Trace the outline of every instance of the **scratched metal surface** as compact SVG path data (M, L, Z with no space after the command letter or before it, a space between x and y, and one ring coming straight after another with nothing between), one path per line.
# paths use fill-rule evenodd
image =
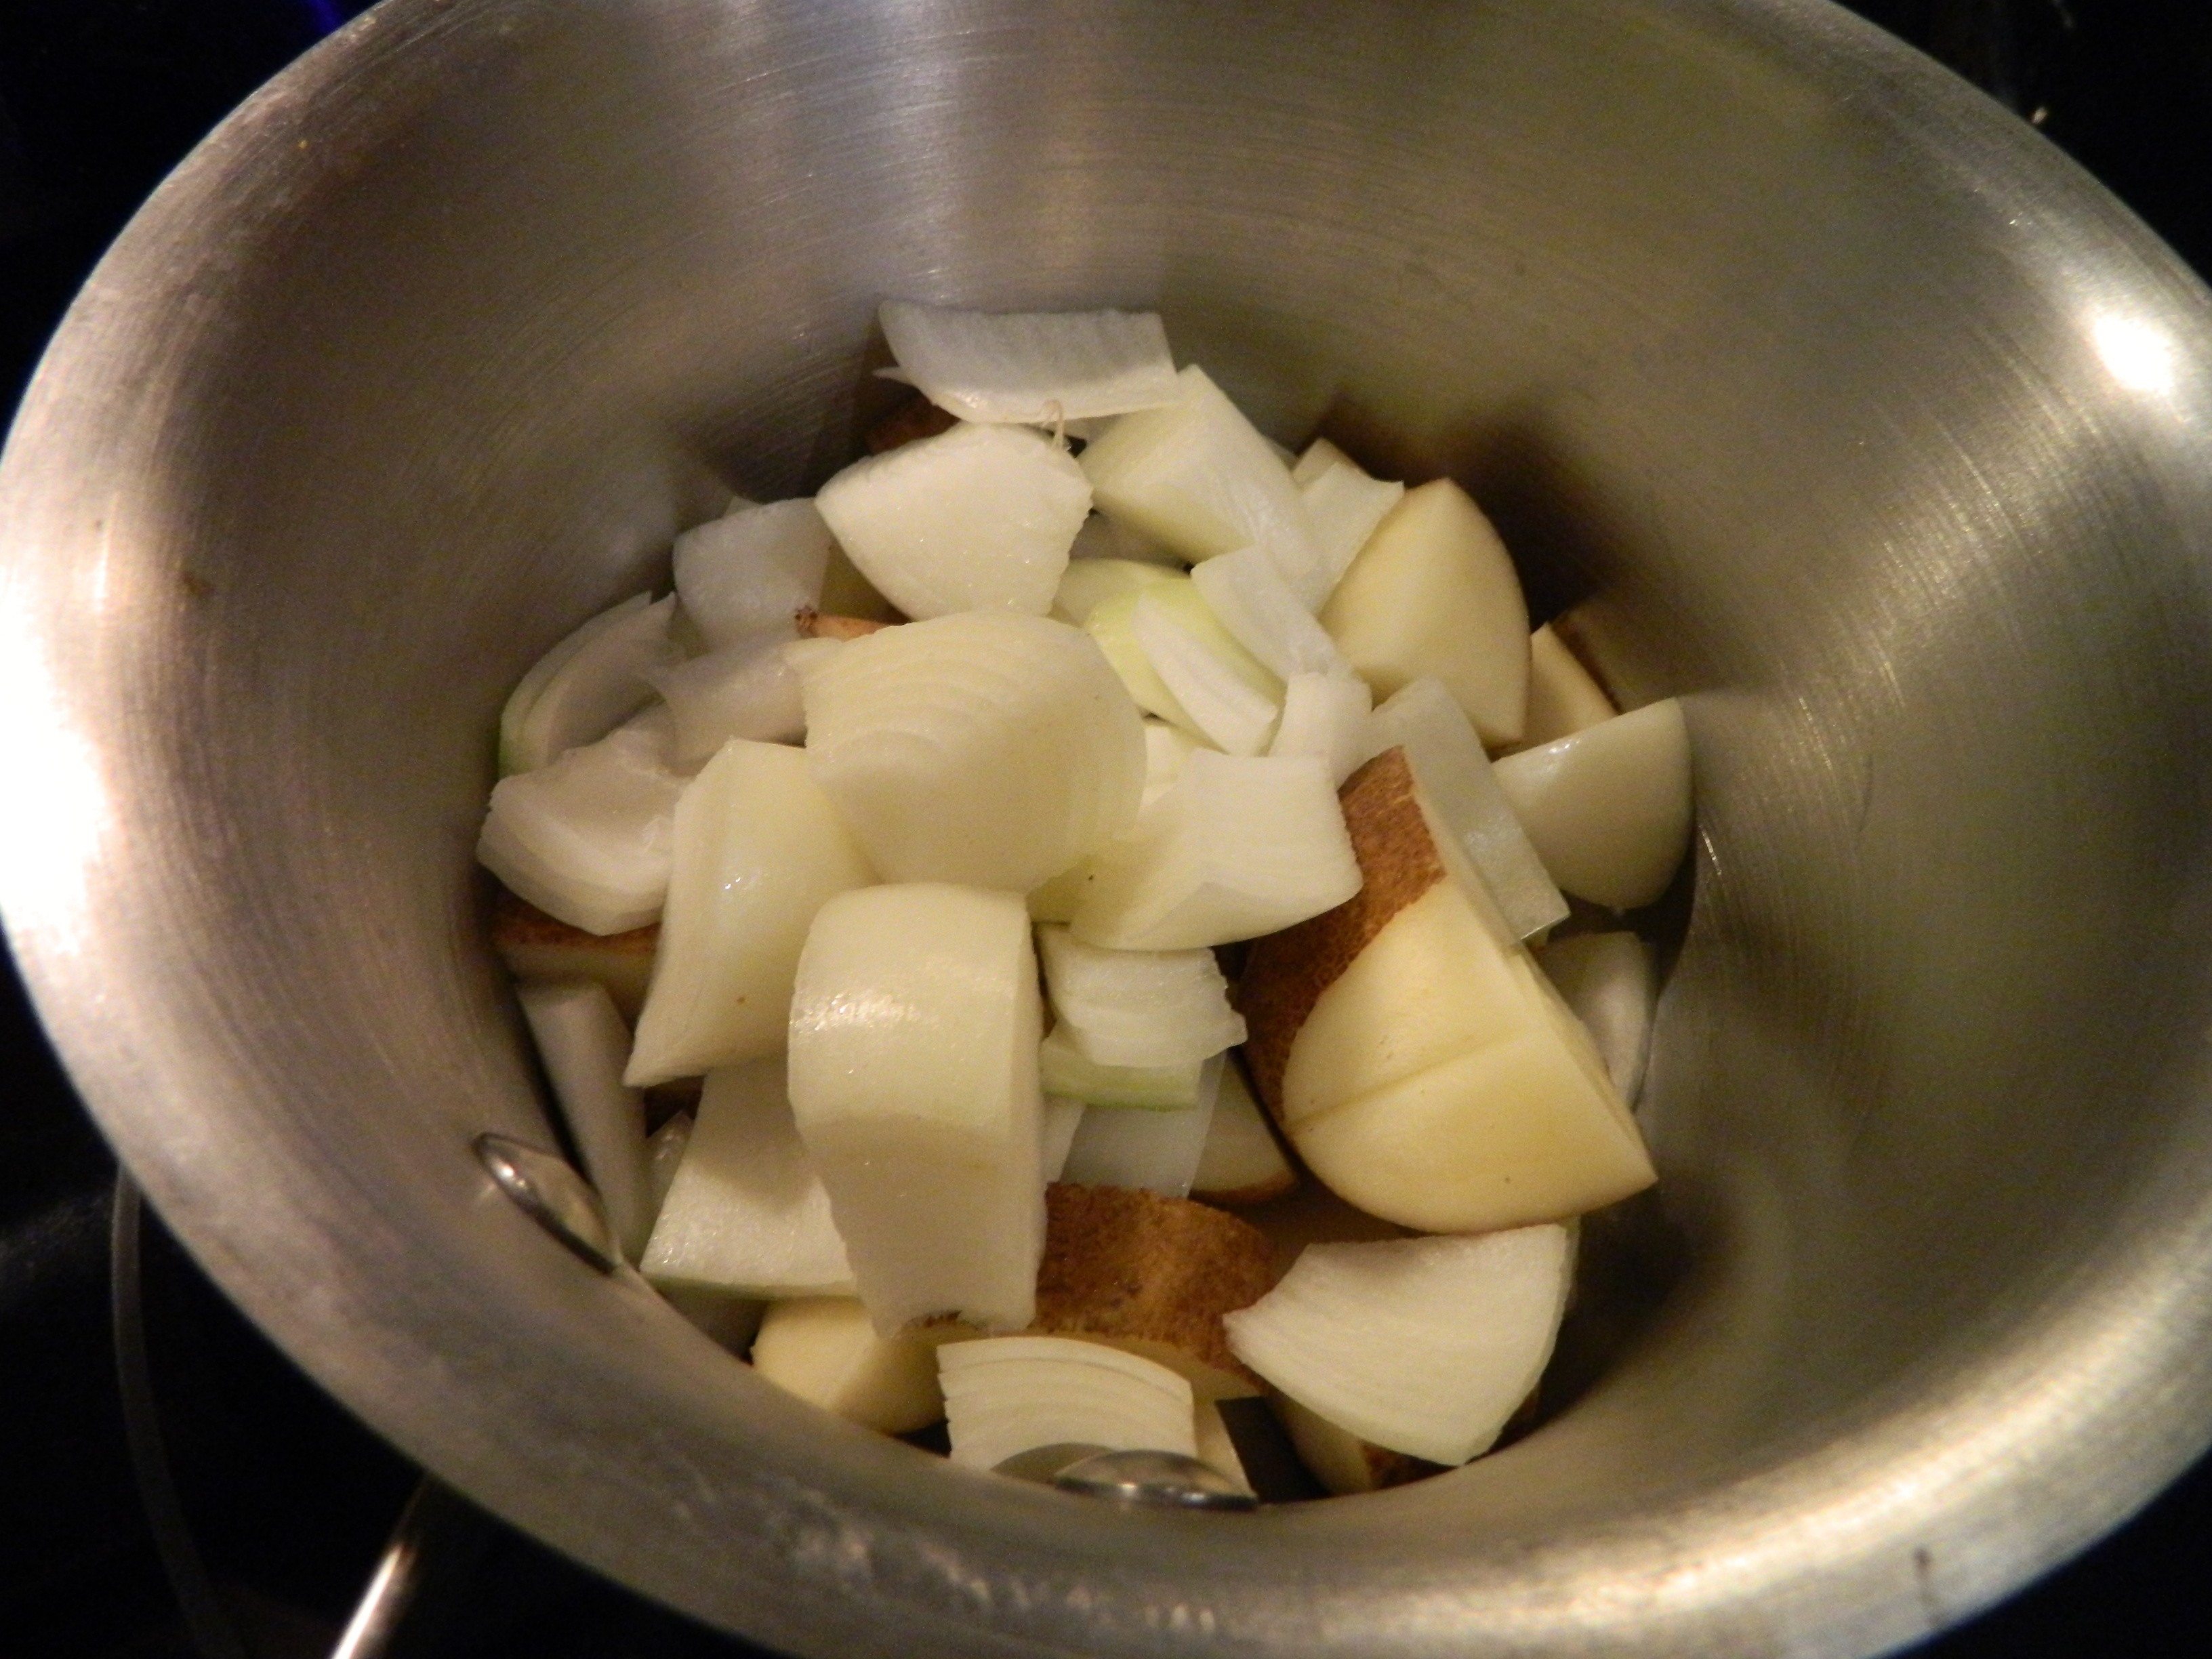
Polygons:
M2212 1434L2212 1106L2207 1087L2212 501L2206 292L2101 190L1993 106L1841 12L1806 3L884 4L395 0L281 78L198 151L118 245L55 344L0 469L0 702L17 799L0 830L0 902L39 1003L101 1125L216 1279L315 1376L412 1455L518 1523L627 1583L731 1629L806 1654L1849 1655L1898 1644L1982 1606L2129 1513ZM1650 1086L1665 1226L1685 1266L1601 1381L1544 1431L1455 1476L1372 1498L1236 1518L1133 1516L968 1475L776 1397L651 1299L582 1271L491 1193L466 1149L478 1130L543 1133L514 1021L482 944L469 854L502 692L546 643L657 569L669 534L718 497L807 489L847 454L866 413L871 308L884 293L1000 307L1145 303L1281 437L1322 427L1389 471L1455 473L1492 504L1542 597L1600 589L1623 681L1690 697L1699 755L1700 862Z

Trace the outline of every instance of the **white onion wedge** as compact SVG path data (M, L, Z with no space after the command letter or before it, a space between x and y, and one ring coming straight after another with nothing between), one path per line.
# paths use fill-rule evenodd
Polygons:
M1456 699L1441 682L1425 675L1408 684L1374 712L1375 746L1403 748L1422 793L1486 887L1516 938L1527 939L1565 920L1569 908L1508 799L1498 773Z
M1634 1108L1646 1066L1656 992L1653 947L1633 933L1618 932L1577 935L1547 944L1537 952L1538 961L1567 1006L1584 1024L1624 1103Z
M684 1156L654 1227L641 1268L657 1285L707 1286L753 1298L850 1293L854 1275L823 1187L798 1132L786 1094L782 1059L773 1057L709 1073Z
M1211 951L1136 951L1104 949L1077 939L1062 926L1039 928L1038 944L1051 1003L1069 1039L1087 1058L1102 1065L1119 1066L1176 1066L1200 1061L1245 1040L1245 1021L1229 1006L1227 981Z
M696 1120L690 1112L678 1112L648 1139L647 1152L653 1201L656 1218L664 1203L689 1142Z
M798 1124L827 1189L863 1297L878 1331L889 1334L918 1318L955 1313L987 1329L1018 1329L1030 1322L1044 1233L1037 1053L1042 1014L1029 921L1018 896L926 883L866 888L833 897L817 915L800 959L790 1027L789 1083Z
M1531 635L1528 705L1520 744L1524 748L1540 747L1613 717L1617 711L1601 687L1559 636L1552 624L1547 623Z
M1333 590L1376 529L1405 495L1403 483L1375 479L1326 440L1315 441L1291 471L1308 511L1328 587Z
M790 639L788 625L780 633L757 635L654 673L653 683L666 702L674 721L673 760L679 766L701 766L732 738L772 743L796 743L805 732L800 676L787 657L787 646L802 643L836 646L836 641L800 641Z
M1084 624L1085 633L1095 641L1137 707L1147 714L1174 726L1198 742L1211 742L1168 688L1135 635L1133 622L1140 593L1127 592L1107 598L1093 606Z
M1365 682L1348 674L1341 677L1314 673L1294 673L1286 679L1281 718L1267 752L1272 757L1309 755L1323 759L1334 785L1340 786L1370 754L1371 695Z
M1191 1185L1191 1194L1210 1203L1233 1205L1259 1203L1289 1192L1297 1180L1245 1082L1241 1067L1232 1062L1224 1066L1207 1134Z
M1069 549L1091 507L1091 485L1075 461L1042 434L1017 427L966 424L856 463L831 477L816 498L817 507L855 566L900 611L917 619L980 610L1044 615L1067 563Z
M813 779L804 751L776 744L732 740L689 784L674 809L672 869L653 975L640 1018L626 1080L643 1087L776 1054L785 1047L797 963L815 914L831 896L872 883L874 872L834 807Z
M1198 740L1179 727L1149 718L1143 723L1147 768L1139 809L1149 806L1174 783L1190 756L1200 746ZM1028 901L1030 915L1039 922L1068 923L1094 870L1092 860L1089 857L1030 890Z
M1049 1094L1103 1107L1174 1112L1198 1103L1205 1062L1200 1060L1157 1066L1110 1066L1092 1060L1080 1051L1064 1026L1057 1026L1039 1045L1040 1085Z
M858 1298L839 1297L780 1300L769 1306L754 1341L750 1360L757 1373L794 1395L848 1420L889 1434L904 1434L926 1427L944 1416L943 1395L939 1383L936 1349L945 1342L969 1339L975 1334L955 1323L878 1335Z
M1132 635L1178 707L1208 742L1228 753L1249 756L1263 752L1273 733L1279 714L1279 701L1258 690L1223 652L1188 626L1160 594L1148 592L1139 595L1131 616Z
M1152 1449L1195 1455L1194 1401L1189 1382L1165 1366L1103 1344L1062 1337L1019 1336L945 1344L937 1353L953 1462L989 1470L1026 1451L1057 1445L1088 1446L1104 1450Z
M1063 1182L1079 1185L1139 1188L1176 1199L1188 1195L1204 1152L1226 1062L1225 1055L1216 1054L1200 1067L1193 1105L1173 1110L1150 1110L1094 1103L1087 1107L1075 1132L1061 1176Z
M1168 550L1132 529L1094 512L1079 530L1070 550L1070 563L1090 559L1109 558L1158 565L1177 573L1185 568L1184 562ZM1085 436L1071 424L1068 436Z
M622 1072L630 1034L604 988L589 981L519 985L517 993L535 1044L586 1177L598 1192L624 1258L635 1263L642 1256L658 1206L648 1158L642 1096L623 1085Z
M1651 903L1664 891L1687 849L1692 827L1692 773L1687 728L1678 701L1669 698L1600 723L1540 748L1506 757L1496 764L1496 779L1553 879L1565 890L1598 904L1625 910Z
M1287 586L1273 563L1255 549L1247 548L1208 560L1194 568L1190 579L1215 618L1242 647L1279 678L1303 672L1349 677L1352 672L1333 640Z
M1113 556L1097 556L1071 562L1057 586L1052 614L1082 628L1101 604L1125 594L1138 592L1149 586L1176 580L1182 573L1175 568Z
M1225 1316L1229 1341L1237 1356L1284 1393L1327 1420L1374 1444L1447 1466L1461 1465L1487 1449L1537 1382L1551 1353L1569 1289L1572 1256L1567 1228L1548 1224L1482 1236L1308 1246L1278 1286L1253 1306Z
M1100 852L1070 924L1076 937L1091 944L1129 950L1175 950L1223 944L1273 933L1341 903L1359 889L1360 878L1327 765L1313 757L1244 759L1202 750L1193 752L1176 783L1145 811L1132 831Z
M1041 1170L1046 1183L1060 1181L1074 1134L1087 1108L1083 1100L1048 1095L1044 1099L1041 1120Z
M1181 394L1175 404L1126 416L1086 448L1080 460L1101 511L1194 562L1249 546L1260 548L1310 611L1325 598L1324 574L1303 498L1273 447L1202 371L1191 364L1180 372Z
M667 765L672 726L665 710L654 709L593 744L571 749L550 765L507 777L495 787L477 848L477 859L513 891L559 921L601 936L642 927L659 915L669 878L674 805L686 781Z
M672 597L656 602L639 594L592 619L547 652L510 694L501 720L500 768L503 775L532 771L550 764L568 750L598 741L653 700L652 673L678 660L668 632L676 605Z
M1178 393L1176 370L1158 314L1116 311L991 313L889 301L879 307L879 319L893 354L915 386L939 407L970 422L1051 425L1063 421L1104 417L1174 402Z
M945 880L1023 893L1066 870L1131 824L1142 790L1146 755L1140 719L1097 647L1077 629L1042 617L967 615L908 624L850 641L805 677L809 759L815 775L886 880Z
M677 537L672 555L675 586L684 610L713 649L725 648L780 628L787 637L798 611L819 606L833 536L811 500L797 499L759 506L743 501L725 516Z

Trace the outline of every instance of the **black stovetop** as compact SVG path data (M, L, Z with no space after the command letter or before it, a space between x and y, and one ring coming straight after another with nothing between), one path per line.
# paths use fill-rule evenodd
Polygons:
M111 1335L108 1235L113 1164L43 1041L10 971L0 984L0 1652L28 1659L185 1659L194 1651L160 1563L128 1454ZM64 306L109 240L168 167L245 94L362 6L349 0L0 0L0 407L10 407ZM185 1520L252 1659L301 1659L328 1653L416 1473L321 1394L249 1327L149 1221L143 1273L149 1367ZM2212 5L2180 0L1859 0L1857 9L1947 61L2038 125L2113 188L2200 270L2212 270ZM1923 1650L1932 1659L2212 1654L2212 1460L2206 1461L2112 1540L2014 1601ZM652 1606L501 1530L424 1649L460 1659L734 1656L755 1651Z

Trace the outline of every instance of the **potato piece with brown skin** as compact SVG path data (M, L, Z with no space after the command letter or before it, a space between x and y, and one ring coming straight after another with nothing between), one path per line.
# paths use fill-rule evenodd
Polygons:
M648 984L659 935L658 922L608 936L594 935L556 920L502 887L495 898L491 921L491 942L511 974L519 980L586 979L604 986L625 1020L635 1024Z
M866 617L827 614L810 609L800 611L796 616L797 630L800 637L847 641L866 635L896 623Z
M1047 1238L1037 1282L1036 1317L1030 1334L1092 1338L1167 1364L1190 1380L1199 1398L1217 1399L1259 1393L1261 1382L1230 1352L1221 1316L1255 1302L1272 1287L1277 1277L1267 1238L1248 1223L1208 1206L1138 1189L1053 1183L1047 1188Z
M1382 1448L1335 1425L1287 1396L1274 1392L1269 1401L1306 1468L1332 1496L1352 1495L1410 1483L1446 1472L1444 1466Z

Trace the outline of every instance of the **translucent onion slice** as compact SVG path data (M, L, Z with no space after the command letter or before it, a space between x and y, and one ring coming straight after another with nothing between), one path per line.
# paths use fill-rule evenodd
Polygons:
M1149 805L1176 781L1189 757L1201 744L1182 729L1158 720L1144 722L1144 734L1146 748L1146 770L1139 808Z
M1312 525L1328 588L1332 591L1378 526L1405 494L1404 483L1376 480L1326 440L1316 440L1292 470Z
M666 1197L688 1145L695 1121L690 1113L679 1111L655 1131L647 1142L647 1156L653 1200L656 1217Z
M1079 631L1043 617L963 615L889 629L848 643L805 678L809 757L815 775L884 878L893 881L942 880L1024 893L1070 866L1130 825L1139 805L1146 758L1140 719L1097 647Z
M1131 616L1131 634L1176 702L1206 739L1225 752L1240 755L1261 754L1272 737L1279 714L1279 703L1253 686L1233 663L1188 627L1158 594L1140 593Z
M495 787L477 848L477 860L514 892L558 920L591 933L607 935L644 926L659 917L670 875L674 806L686 781L667 764L672 729L665 710L654 708L596 743L571 750L548 766L507 777Z
M798 644L787 624L783 630L765 632L655 672L652 680L665 700L674 720L673 759L678 766L700 766L732 738L788 744L804 738L805 726L800 677L786 653L786 646Z
M1045 1097L1040 1121L1041 1144L1041 1165L1043 1179L1048 1184L1061 1179L1073 1136L1087 1108L1084 1100L1049 1095Z
M823 1187L795 1125L786 1091L781 1055L708 1073L687 1148L645 1252L641 1268L654 1284L710 1287L754 1298L851 1293L854 1275Z
M672 863L655 964L626 1079L641 1087L773 1054L784 1048L799 953L816 913L829 897L873 882L874 873L836 811L815 781L803 751L777 744L734 740L721 749L683 793L674 811Z
M1303 497L1277 452L1202 371L1192 364L1180 372L1181 394L1176 404L1127 416L1087 447L1081 459L1100 511L1190 561L1200 561L1249 546L1261 550L1310 611L1326 598L1326 575Z
M519 985L518 994L535 1044L586 1177L602 1198L611 1228L626 1259L635 1263L645 1250L658 1206L648 1157L642 1096L623 1084L622 1070L629 1046L629 1031L604 988L589 981Z
M1191 580L1212 614L1234 639L1276 676L1285 678L1299 672L1348 677L1352 672L1328 635L1285 583L1273 564L1255 549L1243 549L1206 562L1194 568Z
M1072 562L1061 577L1054 599L1053 614L1079 627L1084 626L1097 606L1109 599L1177 579L1180 568L1112 556L1097 556Z
M1123 592L1102 600L1091 609L1083 626L1086 634L1097 643L1136 706L1146 714L1174 725L1199 742L1209 741L1163 680L1135 635L1133 620L1140 592Z
M1546 945L1537 953L1538 961L1569 1007L1584 1024L1624 1103L1634 1107L1645 1070L1656 993L1653 947L1633 933L1616 932L1577 935Z
M1196 1060L1158 1066L1111 1066L1092 1060L1081 1050L1064 1027L1056 1027L1039 1045L1040 1085L1050 1095L1082 1100L1087 1104L1136 1110L1180 1111L1198 1103L1205 1062Z
M499 762L503 775L530 771L549 765L569 749L598 741L645 706L654 696L651 675L678 659L668 634L676 604L672 596L658 602L639 594L592 619L548 652L517 685L502 710Z
M1271 756L1311 755L1324 760L1334 783L1340 787L1369 755L1371 729L1371 695L1365 683L1356 677L1294 672L1286 681L1282 715L1268 750Z
M1194 1400L1189 1382L1165 1366L1103 1344L1062 1337L1018 1336L945 1344L937 1354L953 1462L971 1468L993 1469L1023 1453L1053 1445L1084 1446L1105 1450L1152 1449L1195 1455Z
M1461 1465L1487 1449L1537 1382L1551 1354L1570 1285L1572 1254L1566 1227L1547 1224L1479 1236L1307 1246L1278 1286L1254 1305L1224 1316L1230 1345L1237 1356L1285 1395L1331 1423L1376 1445L1448 1466Z
M927 618L973 610L1044 615L1068 562L1068 550L1091 505L1090 483L1075 461L1042 434L1018 427L965 424L854 464L831 478L816 497L817 506L855 566L884 596L909 617Z
M1172 403L1177 396L1176 375L1163 325L1158 313L1119 312L988 313L887 300L878 308L884 335L900 367L931 402L970 422L1042 424L1116 415Z
M1438 679L1425 676L1407 685L1374 712L1372 743L1379 748L1403 747L1420 789L1490 892L1516 938L1527 939L1565 919L1569 908L1510 804L1502 780L1459 702Z
M1297 1185L1297 1178L1244 1079L1241 1068L1232 1061L1224 1066L1206 1142L1191 1184L1193 1194L1212 1204L1255 1204L1282 1195Z
M1243 758L1200 750L1192 754L1177 781L1141 815L1133 830L1102 851L1071 922L1075 936L1091 944L1130 950L1173 950L1227 943L1273 933L1341 903L1359 890L1361 879L1325 763L1310 757Z
M1062 1180L1078 1185L1138 1188L1174 1198L1188 1197L1202 1159L1226 1062L1224 1055L1216 1055L1203 1064L1193 1105L1176 1110L1141 1110L1091 1103L1078 1126L1062 1174Z
M1229 1005L1227 982L1212 951L1139 951L1103 949L1077 939L1063 927L1043 927L1038 930L1038 944L1050 1000L1068 1037L1085 1056L1103 1065L1120 1066L1176 1066L1200 1061L1245 1040L1245 1021Z
M673 550L674 585L685 611L711 647L720 650L780 628L787 638L797 611L819 606L832 541L831 532L811 500L798 499L762 506L740 501L727 515L677 537Z
M1692 769L1687 730L1680 703L1672 697L1600 723L1548 744L1507 757L1497 763L1498 781L1553 879L1577 896L1619 910L1652 903L1663 892L1688 848L1692 826Z

